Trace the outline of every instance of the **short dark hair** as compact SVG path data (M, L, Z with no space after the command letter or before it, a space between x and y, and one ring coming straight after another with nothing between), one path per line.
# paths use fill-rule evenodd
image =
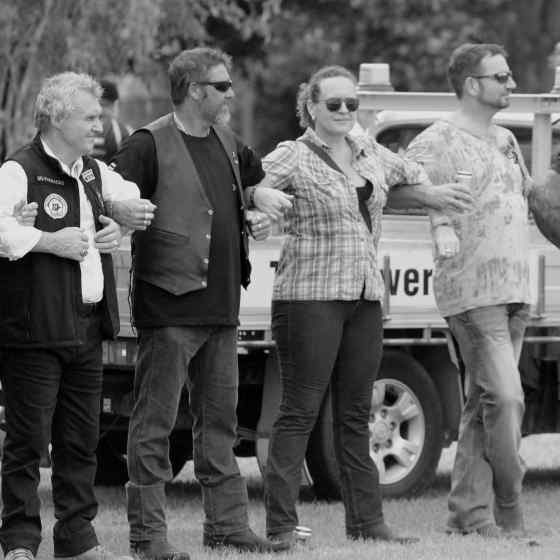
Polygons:
M318 102L320 93L320 84L322 80L334 77L343 77L347 78L356 84L357 82L355 75L349 70L342 66L332 65L321 68L312 75L307 83L300 84L297 96L297 105L296 110L299 121L302 128L313 126L313 122L307 108L307 101Z
M199 47L188 50L185 50L178 54L171 62L168 70L168 74L170 82L171 98L174 105L180 105L186 98L190 83L205 79L210 69L215 66L222 64L229 70L231 67L231 57L220 50L206 47Z
M115 82L105 79L99 80L99 83L103 89L101 99L112 103L116 102L119 98L119 94L117 86Z
M507 58L507 53L501 45L490 43L465 43L456 48L451 55L447 72L450 84L458 98L462 98L465 79L470 76L477 73L480 62L486 57L491 56L501 55Z

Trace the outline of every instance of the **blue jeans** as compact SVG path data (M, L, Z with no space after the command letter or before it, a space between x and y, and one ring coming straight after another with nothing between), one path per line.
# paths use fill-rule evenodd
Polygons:
M147 328L139 330L139 351L134 384L134 408L130 419L128 449L128 467L130 481L127 486L130 542L148 541L155 542L167 539L164 484L173 477L169 457L169 436L176 422L181 392L186 382L189 391L190 409L193 419L193 447L195 474L201 486L205 516L204 531L209 534L223 536L243 531L248 525L246 484L240 473L233 451L237 428L236 410L238 396L237 331L236 327L183 327Z
M36 554L41 538L40 502L37 489L40 481L40 458L52 442L52 492L56 521L53 532L55 558L77 555L99 544L91 521L98 511L93 486L96 468L96 448L98 443L100 406L102 383L102 351L99 313L79 318L80 338L86 342L80 346L61 348L31 349L3 349L2 386L5 395L6 427L2 465L2 526L0 530L0 542L5 553L13 548L24 547Z
M459 345L466 372L466 402L462 414L456 458L452 474L452 484L449 500L448 529L469 532L494 522L492 509L494 501L497 506L507 508L519 505L522 484L525 468L519 453L522 420L524 411L524 397L518 367L518 363L528 316L528 305L514 303L473 309L460 314L448 317L448 324Z
M378 472L369 452L369 420L372 392L382 354L382 316L379 302L360 300L356 301L273 301L272 329L279 353L283 391L280 411L273 428L265 478L265 500L267 515L267 533L271 535L293 530L298 523L296 508L301 472L309 438L330 384L332 389L334 448L340 471L342 497L345 509L346 532L356 538L383 521L381 497Z

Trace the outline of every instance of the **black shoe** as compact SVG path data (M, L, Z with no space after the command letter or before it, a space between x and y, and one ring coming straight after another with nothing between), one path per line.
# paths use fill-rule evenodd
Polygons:
M357 540L361 539L366 540L372 540L405 545L412 544L419 542L418 537L403 536L395 534L384 522L371 528L354 533L349 532L348 535L349 539Z
M130 552L135 560L190 560L189 554L178 550L167 541L139 541L139 542L130 542Z
M250 528L243 532L231 535L222 536L205 534L203 536L203 545L213 549L230 547L243 552L257 552L264 553L285 551L289 549L290 545L285 542L276 542L257 536Z

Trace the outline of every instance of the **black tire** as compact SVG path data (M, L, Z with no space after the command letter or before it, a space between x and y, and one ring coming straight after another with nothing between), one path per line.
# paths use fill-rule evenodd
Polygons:
M441 403L434 382L424 368L409 355L398 351L385 351L379 375L372 397L372 410L370 418L370 449L372 457L378 466L383 495L387 497L411 497L419 494L429 486L433 480L443 445L443 427ZM332 500L340 498L339 472L334 453L332 427L332 414L330 398L327 398L309 442L307 453L307 463L314 485L316 496L320 499ZM407 412L402 420L397 420L397 412Z
M97 469L95 481L95 485L112 486L123 486L128 480L126 457L127 431L110 431L101 436L97 450ZM192 436L189 430L176 430L170 436L170 460L174 478L181 471L187 460L192 459Z

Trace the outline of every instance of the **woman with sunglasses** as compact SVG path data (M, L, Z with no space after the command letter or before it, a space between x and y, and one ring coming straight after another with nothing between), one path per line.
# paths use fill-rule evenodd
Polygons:
M382 147L369 137L349 135L354 126L359 103L353 73L338 65L320 69L299 89L297 111L305 133L295 141L283 142L262 161L267 176L258 186L249 188L249 199L260 209L278 216L289 192L294 206L284 215L286 236L278 264L273 293L272 328L279 354L283 393L279 415L274 425L265 478L265 498L268 536L273 540L295 542L297 521L296 505L307 444L324 399L331 386L335 451L340 470L341 492L345 510L346 533L349 538L394 541L405 544L418 539L397 536L384 522L378 472L369 452L368 424L373 386L381 360L383 332L381 301L384 289L377 259L377 247L381 231L382 210L389 193L399 207L427 205L440 209L447 204L462 210L470 203L470 196L462 187L452 184L441 190L425 186L426 176L421 167Z

